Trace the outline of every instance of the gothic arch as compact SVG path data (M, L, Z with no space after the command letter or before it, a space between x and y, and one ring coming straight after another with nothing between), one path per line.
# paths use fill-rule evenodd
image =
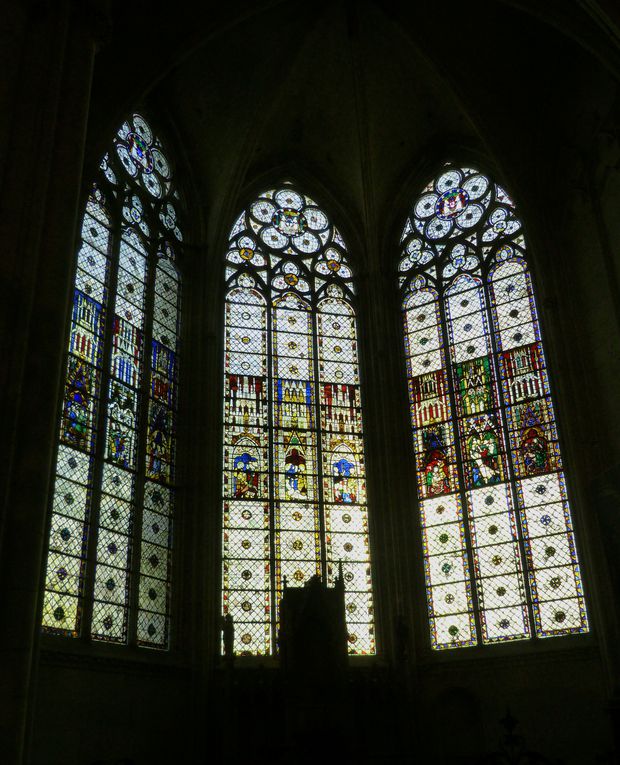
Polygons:
M225 270L227 290L225 332L223 611L233 615L236 626L236 653L267 654L274 652L278 605L284 585L301 585L316 574L332 581L342 559L347 593L347 616L350 653L369 654L375 651L363 453L363 439L355 312L355 285L344 240L324 210L292 184L285 183L259 194L238 217L231 231ZM265 471L257 481L249 460L240 484L256 486L250 501L230 489L237 445L250 439L259 444ZM348 461L344 457L343 448L356 457Z
M447 163L416 199L402 234L398 281L402 292L408 381L415 449L416 478L420 507L432 648L446 648L583 632L589 630L554 412L533 288L527 267L525 235L514 204L504 189L478 170Z
M121 126L102 160L82 214L76 266L60 433L54 469L54 485L43 610L44 632L121 644L133 643L154 648L169 647L172 530L175 498L175 440L181 287L178 260L183 238L179 221L180 200L167 152L143 115L134 112Z

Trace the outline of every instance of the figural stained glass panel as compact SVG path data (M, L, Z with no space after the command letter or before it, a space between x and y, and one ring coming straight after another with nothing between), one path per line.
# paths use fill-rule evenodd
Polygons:
M172 185L170 168L159 140L143 117L135 113L120 129L102 163L83 216L78 254L50 531L43 618L44 631L62 635L89 634L95 640L166 648L169 634L170 564L174 494L174 459L180 282L176 264L182 238L177 219L178 195Z
M399 279L402 292L405 345L432 647L437 649L586 632L588 623L540 331L521 223L505 190L474 169L446 166L416 200L403 232Z
M262 193L238 218L232 230L226 262L223 495L223 609L235 622L235 653L261 655L275 653L279 604L284 586L302 586L315 574L333 584L341 562L346 592L346 616L350 653L371 654L375 649L365 484L364 456L353 283L343 238L315 202L288 185Z

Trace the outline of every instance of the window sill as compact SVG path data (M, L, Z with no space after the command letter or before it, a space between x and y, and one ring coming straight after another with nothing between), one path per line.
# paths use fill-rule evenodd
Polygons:
M599 645L591 633L549 638L540 638L501 644L495 644L457 649L448 649L440 651L433 651L427 648L419 653L417 659L417 666L423 673L432 674L435 670L440 673L446 667L465 669L469 667L497 667L505 664L513 666L518 665L525 666L551 662L560 663L599 657Z
M177 650L163 650L134 646L102 643L82 638L69 638L61 636L42 635L40 639L40 663L45 666L70 666L96 669L98 667L117 667L119 671L138 672L136 673L170 670L179 671L189 671L187 660L184 654Z

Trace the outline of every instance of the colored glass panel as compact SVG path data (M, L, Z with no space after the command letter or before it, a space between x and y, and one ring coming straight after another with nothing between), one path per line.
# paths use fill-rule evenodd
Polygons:
M517 483L517 502L520 509L536 633L542 637L585 631L587 627L586 609L564 476L552 401L550 395L531 279L520 253L509 246L503 246L498 254L497 263L490 276L490 293L495 306L494 314L497 345L503 350L501 368L509 432L510 450Z
M419 282L412 284L404 304L404 321L408 379L415 452L418 494L421 500L421 510L424 562L432 645L437 648L475 644L476 640L468 559L466 552L465 531L461 498L456 493L458 483L452 415L438 297L437 292Z
M92 506L92 487L95 450L97 446L96 421L101 392L100 366L105 325L105 300L110 274L111 231L105 199L100 190L94 188L86 206L81 232L82 236L78 259L80 265L92 269L92 273L78 269L83 290L75 289L68 346L67 368L61 414L60 441L56 461L53 499L42 622L43 628L52 633L76 636L81 628L82 604L85 564ZM91 287L91 283L100 285L98 290Z
M231 614L235 623L235 652L267 654L272 650L271 620L271 578L269 490L270 485L269 474L267 323L267 307L264 299L257 290L245 286L229 291L226 304L224 428L225 434L223 490L224 494L223 565L223 595L225 612Z
M138 467L138 441L142 402L141 390L144 362L143 336L145 329L145 301L148 272L147 260L140 232L135 227L124 230L121 244L112 330L112 343L106 429L107 444L105 460L127 474L126 481L131 487L130 512L125 533L106 527L107 517L100 515L96 554L93 614L91 633L94 638L114 642L126 642L129 611L131 557L133 553L133 528L136 518L136 471ZM128 198L123 209L125 217L139 223L141 219L141 208L136 205L134 198ZM108 499L110 495L102 494L102 500Z
M274 431L272 441L273 456L274 514L275 598L278 605L285 583L301 585L314 575L321 573L320 521L317 503L319 499L319 472L316 435L314 358L313 353L313 318L310 305L293 293L287 292L272 302L272 381L273 391L272 414ZM294 512L293 507L304 514L296 530L282 529L281 515L287 518Z
M341 563L345 584L345 602L347 629L350 651L359 654L371 654L375 652L373 605L366 496L365 467L358 367L356 322L353 308L336 287L332 287L330 295L319 302L316 320L318 342L319 392L323 481L323 506L326 549L330 583L338 572Z

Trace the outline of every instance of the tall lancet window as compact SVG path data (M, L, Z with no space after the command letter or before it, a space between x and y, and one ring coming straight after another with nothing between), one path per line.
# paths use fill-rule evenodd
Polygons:
M353 279L343 239L324 211L308 197L287 185L264 192L243 211L232 228L226 262L223 493L223 609L235 622L235 651L240 654L271 654L277 650L278 605L284 584L301 587L315 574L332 584L342 561L346 594L346 614L350 654L369 654L375 651L365 484L365 473Z
M180 280L177 263L182 238L177 219L178 195L173 185L171 167L158 139L144 118L135 113L119 130L101 164L81 221L67 351L66 373L54 477L53 500L42 624L44 631L69 636L89 635L96 640L166 649L169 640L170 570L174 486Z
M406 357L432 646L437 649L586 632L588 624L552 401L522 226L512 201L502 188L476 170L446 166L416 200L402 235L403 252L399 267L402 293Z

